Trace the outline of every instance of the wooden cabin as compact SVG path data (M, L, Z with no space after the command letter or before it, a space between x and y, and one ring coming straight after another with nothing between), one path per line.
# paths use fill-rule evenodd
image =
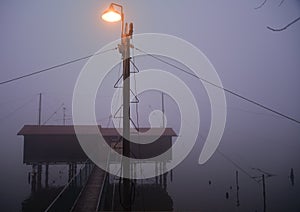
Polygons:
M66 163L84 163L88 158L82 149L77 139L73 125L26 125L19 131L18 135L24 136L24 140L23 163L28 164L45 163L49 164ZM176 134L171 127L164 130L160 128L152 128L151 132L143 136L131 133L131 136L140 136L139 139L142 139L146 137L161 135L158 139L151 143L147 144L141 144L131 143L130 146L132 154L136 158L140 158L144 159L153 157L163 153L172 147L172 139ZM116 151L121 152L122 146L122 137L115 128L102 128L99 124L98 128L106 141L110 146L117 147ZM81 135L92 136L97 136L97 131L94 126L84 125L79 128L79 132ZM138 132L145 132L149 130L149 128L140 128ZM172 151L170 151L167 160L172 160Z

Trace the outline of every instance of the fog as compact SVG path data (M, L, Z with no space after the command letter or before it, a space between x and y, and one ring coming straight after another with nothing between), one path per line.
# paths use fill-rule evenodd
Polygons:
M258 102L295 119L300 120L299 82L300 52L300 21L281 32L268 31L267 26L281 28L299 16L300 2L296 0L286 1L279 7L279 2L269 1L260 9L255 9L262 1L215 0L189 1L129 0L131 1L115 1L124 7L126 21L134 23L134 34L143 33L166 33L186 40L201 50L214 66L225 88ZM210 103L205 90L200 80L175 69L148 56L142 56L135 59L140 71L151 68L158 68L176 75L188 85L196 99L201 115L200 133L195 146L190 154L174 171L174 181L168 185L168 192L174 203L174 208L184 210L225 211L261 211L262 207L261 185L246 174L257 176L263 174L252 168L257 168L277 176L267 178L267 199L269 211L298 211L300 206L296 199L300 195L299 178L300 125L230 94L226 93L227 109L228 113L225 131L219 147L210 160L203 165L198 165L198 159L210 125ZM5 0L0 2L0 69L0 82L95 53L106 44L119 38L120 34L120 23L105 23L100 18L101 12L109 6L110 1L39 1L31 0L27 1ZM38 94L43 93L42 118L44 123L63 102L69 119L72 113L72 95L77 78L86 61L81 61L60 68L9 83L0 85L0 112L1 132L0 165L0 207L9 210L19 210L21 203L30 193L30 185L27 185L27 174L31 167L23 165L23 137L15 135L26 124L37 124L38 116ZM100 125L107 126L110 111L110 101L114 90L113 86L119 77L119 67L115 67L107 77L98 92L95 111ZM161 109L161 92L150 91L139 95L139 121L141 126L149 126L148 117L152 110ZM168 120L167 126L174 128L178 132L180 125L180 114L176 103L167 95L165 99L166 116ZM235 207L235 193L228 188L235 185L235 170L240 172L240 208ZM60 109L46 124L62 124L63 113ZM289 176L291 167L295 172L296 182L294 187L290 186ZM180 67L187 68L182 64L166 59ZM224 199L227 191L231 194L229 200ZM66 124L72 124L72 120L68 119ZM132 115L135 120L136 115L133 109ZM210 179L213 185L207 184Z

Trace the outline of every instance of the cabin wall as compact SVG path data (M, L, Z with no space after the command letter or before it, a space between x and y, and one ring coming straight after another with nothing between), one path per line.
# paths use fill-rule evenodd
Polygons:
M130 143L131 158L141 159L145 159L149 158L150 160L148 161L154 161L151 158L155 157L164 153L172 147L172 137L170 136L163 136L153 142L148 144L139 144L131 142ZM118 142L120 137L116 138L114 136L113 140L112 138L107 138L106 141L113 147L115 147L117 152L122 153L122 142ZM172 151L171 151L166 154L165 160L168 161L172 159ZM154 140L156 137L152 139ZM142 137L139 138L142 139ZM149 139L148 137L147 140Z
M172 138L170 137L164 136L162 137L161 137L157 140L151 143L147 144L140 144L132 143L130 144L131 150L134 154L132 157L135 158L145 159L155 157L160 155L164 153L169 149L171 149L172 145ZM166 156L166 160L171 160L172 158L172 151L170 151Z
M24 135L24 149L23 162L27 164L40 163L81 163L85 162L88 158L82 149L75 135ZM159 155L163 153L172 147L172 136L163 136L154 142L147 144L140 144L130 143L132 158L136 158L143 159L151 158ZM116 136L112 136L110 137L105 137L106 141L112 146L120 139L116 139ZM166 161L171 160L172 158L172 151L167 155ZM120 142L121 148L117 151L122 153L122 142ZM149 161L154 161L150 159Z
M27 164L36 163L61 163L76 162L78 163L86 161L88 158L83 151L76 137L77 136L69 135L26 135L24 139L24 153L23 162Z

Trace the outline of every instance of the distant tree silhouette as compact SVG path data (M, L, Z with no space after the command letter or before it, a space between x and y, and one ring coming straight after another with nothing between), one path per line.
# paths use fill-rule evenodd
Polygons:
M267 29L271 30L272 31L277 31L275 32L283 31L290 27L290 26L294 24L300 20L300 15L299 17L295 19L289 23L285 26L281 28L275 28L268 26L267 25ZM255 9L259 9L261 8L266 4L267 0L263 0L261 4L254 8ZM285 1L286 0L281 0L278 6L280 7Z
M254 8L255 9L259 9L263 7L267 1L268 0L264 0L260 5Z

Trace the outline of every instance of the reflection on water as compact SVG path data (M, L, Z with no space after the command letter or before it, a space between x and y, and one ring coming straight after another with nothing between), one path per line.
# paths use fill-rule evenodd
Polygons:
M131 209L134 211L173 211L173 201L171 197L163 186L162 184L156 183L154 178L144 180L136 180L133 184L133 189L131 193ZM105 197L100 204L102 204L100 208L106 211L118 211L123 210L122 189L122 185L117 180L107 185L104 191L105 193Z
M81 190L82 190L85 183L84 177L87 176L83 168L68 184L67 188L63 186L42 187L32 191L29 197L22 202L22 212L43 211L48 208L51 203L52 206L50 211L69 211ZM132 180L132 189L131 193L132 197L131 208L135 211L169 211L173 210L173 201L167 190L167 174L158 177L145 180ZM114 176L108 175L109 177L106 178L99 207L100 210L110 211L114 210L123 210L122 195L122 179L118 178ZM60 195L63 198L55 198Z
M283 170L273 168L270 175L271 168L257 169L247 169L253 177L248 176L236 167L230 165L219 156L215 155L206 166L200 166L196 163L188 163L187 161L175 168L173 175L166 175L168 180L165 182L163 177L153 178L135 181L134 188L132 192L132 210L187 210L218 211L263 211L263 193L262 174L265 174L266 209L273 212L288 211L299 211L300 205L298 199L300 195L300 188L297 182L297 167L291 168L287 168ZM47 190L43 182L43 189L34 192L22 202L22 211L43 211L52 201L62 188L54 183L53 179L61 179L65 185L68 181L68 166L62 166L57 169L52 169L49 171L51 184ZM120 198L119 178L110 175L110 182L104 190L105 196L104 202L101 208L105 210L122 210L122 197ZM238 177L236 174L238 170Z
M173 182L168 180L166 189L154 178L136 181L134 195L133 210L191 210L214 211L263 211L263 193L261 180L259 184L241 172L239 174L239 206L237 206L237 190L235 178L236 167L231 167L225 166L217 156L210 161L209 166L202 167L195 164L194 172L191 165L187 170L187 164L182 164L174 170L173 177ZM300 193L300 188L297 182L297 168L287 168L285 172L281 173L276 171L277 176L266 178L266 197L267 211L299 211L300 205L298 200ZM63 187L51 183L48 189L44 188L32 194L22 202L22 211L42 211L46 208ZM121 210L118 178L111 176L109 186L105 192L106 196L104 207L105 210ZM63 182L67 183L68 172L66 170L61 177L61 171L52 169L50 173L50 183L55 179L64 178ZM217 167L212 171L211 167ZM167 178L170 179L170 174Z
M270 150L257 145L256 152L252 150L248 152L249 146L243 149L233 150L226 146L221 147L221 151L225 152L227 156L240 166L240 169L232 164L217 152L205 165L201 166L197 163L198 155L197 150L202 148L196 146L193 151L184 162L174 169L173 178L173 182L168 181L166 191L163 186L157 184L155 178L136 182L133 206L134 210L173 210L187 211L185 210L202 211L263 211L263 191L261 179L263 173L266 175L265 183L266 189L266 207L267 211L275 212L288 211L300 211L300 205L299 198L300 194L299 173L299 159L298 148L288 149L283 148L279 149L271 145L267 148L275 148ZM30 185L16 188L8 188L2 181L2 186L6 199L11 199L12 202L6 201L8 206L0 209L3 211L20 211L15 209L17 204L24 211L43 211L60 190L68 181L68 174L69 166L65 166L49 167L49 189L43 188L35 193L29 194ZM118 180L112 180L106 193L108 197L105 202L105 210L114 210L122 210L120 202ZM27 181L27 174L25 170L20 168L21 159L11 166L15 174L24 173L24 185ZM237 195L236 178L236 171L239 171L239 200ZM265 155L267 151L275 152L280 150L285 151L280 155L273 154ZM243 169L253 177L257 177L258 183L241 170ZM15 181L21 184L19 179L11 178L11 185L15 184ZM43 187L45 187L45 179L43 174L42 179ZM5 197L1 194L1 204ZM41 173L45 174L45 168L43 168ZM112 196L114 196L114 203L112 204ZM242 156L237 156L237 151Z
M70 166L61 164L59 165L49 165L32 166L28 166L29 170L27 177L27 183L28 183L27 187L32 191L28 194L27 194L25 199L23 199L20 206L21 210L25 212L32 211L44 211L58 195L64 187L70 180L70 176L75 176L76 170L73 165L71 166L73 169L70 169ZM24 190L19 192L25 192ZM73 170L71 173L70 170Z
M50 188L45 188L38 190L35 192L31 193L30 197L26 199L22 202L22 212L23 212L44 211L48 206L55 198L59 193L62 189L64 187L54 187Z

